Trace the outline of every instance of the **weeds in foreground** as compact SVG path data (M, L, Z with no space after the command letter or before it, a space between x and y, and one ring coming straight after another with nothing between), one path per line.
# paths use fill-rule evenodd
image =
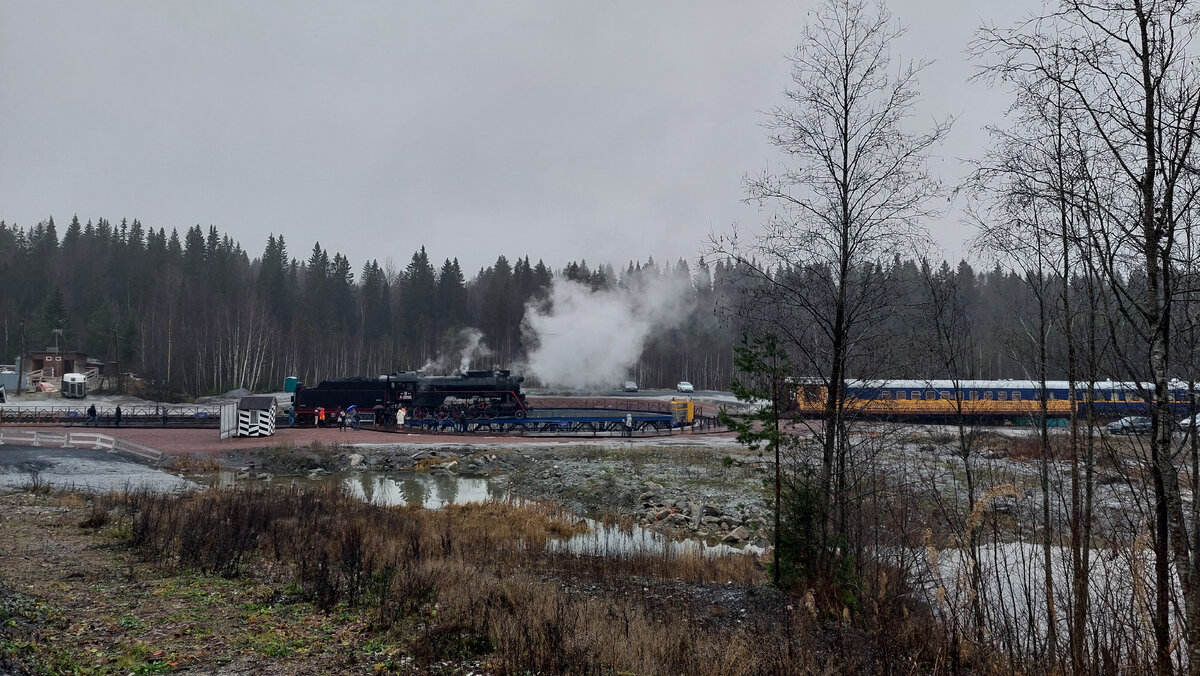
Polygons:
M753 557L671 553L667 550L612 551L605 557L582 555L547 543L569 537L584 528L573 517L551 506L498 503L455 505L439 511L370 505L328 488L312 490L257 487L174 496L135 492L111 497L127 541L143 559L165 569L235 577L269 576L274 583L287 585L317 609L336 616L348 609L367 620L373 632L413 635L408 654L420 665L441 661L483 664L484 670L502 673L705 673L742 674L874 670L880 653L860 649L869 641L852 639L853 649L838 646L862 632L840 618L787 611L785 596L756 594L765 577ZM886 653L916 664L935 664L938 643L915 639L922 612L906 605L902 621L913 630L892 633ZM262 654L289 660L295 646L247 634L247 646ZM727 614L721 600L732 593L757 610Z
M48 495L51 491L51 485L42 477L41 472L38 468L28 468L26 472L28 479L23 488L26 492L39 495Z

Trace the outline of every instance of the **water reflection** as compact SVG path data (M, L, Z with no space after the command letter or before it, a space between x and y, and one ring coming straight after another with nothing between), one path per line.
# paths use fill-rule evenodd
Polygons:
M639 554L676 556L690 554L716 555L739 553L761 553L762 549L751 544L738 549L722 543L710 543L697 539L669 540L659 533L636 525L624 528L587 519L586 521L590 528L588 532L576 535L565 541L550 541L547 547L552 551L612 557L621 556L626 557Z
M446 474L407 473L400 475L387 475L362 473L344 479L344 486L348 493L371 503L385 506L404 505L420 505L428 509L437 509L446 505L504 499L507 495L507 482L500 478L469 477Z
M348 493L373 503L383 505L421 505L429 509L437 509L449 504L514 499L507 490L507 484L502 478L484 478L441 474L407 473L396 475L383 475L364 473L344 479ZM605 556L629 556L643 553L681 555L693 553L708 554L723 554L761 550L756 547L737 549L721 543L708 543L697 539L669 540L659 533L635 525L624 529L585 518L589 531L561 541L550 540L548 547L553 551Z
M509 493L507 480L503 477L473 477L443 473L399 472L387 473L363 472L337 478L348 494L370 503L385 506L420 505L427 509L439 509L449 504L512 500L520 503L522 499ZM707 542L696 539L670 540L657 532L635 525L623 528L584 518L589 530L565 540L551 540L547 545L552 551L612 557L625 557L646 554L675 556L693 553L716 555L732 553L761 553L762 549L751 545L738 549L718 542ZM237 481L231 472L228 478L222 472L221 483Z

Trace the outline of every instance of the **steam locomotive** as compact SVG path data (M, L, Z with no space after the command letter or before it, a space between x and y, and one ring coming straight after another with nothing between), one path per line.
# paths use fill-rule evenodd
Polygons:
M384 422L394 421L399 410L405 407L408 416L418 420L429 418L459 418L464 416L470 419L523 418L529 415L525 395L521 392L522 376L513 376L508 370L471 370L456 375L442 376L426 376L418 371L402 371L371 378L352 378L325 380L310 389L298 384L292 400L296 417L303 421L311 420L319 406L329 412L354 406L362 412L372 412Z

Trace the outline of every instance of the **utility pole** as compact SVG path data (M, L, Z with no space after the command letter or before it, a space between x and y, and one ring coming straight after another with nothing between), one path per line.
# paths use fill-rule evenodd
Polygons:
M777 589L780 583L780 543L781 477L779 438L779 370L777 353L771 351L772 367L771 371L772 387L772 413L774 432L771 441L774 451L774 508L773 539L773 562L772 571L773 583Z
M121 394L121 374L119 362L118 326L115 322L112 329L113 333L114 358L114 362L116 370L116 393Z
M17 362L17 395L23 394L22 378L23 372L23 363L25 356L25 319L21 318L20 323L21 341L19 354Z

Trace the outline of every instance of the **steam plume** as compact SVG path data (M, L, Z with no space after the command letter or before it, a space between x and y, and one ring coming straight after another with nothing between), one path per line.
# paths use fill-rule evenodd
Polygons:
M688 315L690 279L670 275L661 278L653 277L635 287L594 291L589 287L570 280L554 278L546 305L527 305L522 329L526 344L530 346L526 370L547 385L582 388L595 386L614 387L627 377L639 358L647 341L656 331L677 327Z

